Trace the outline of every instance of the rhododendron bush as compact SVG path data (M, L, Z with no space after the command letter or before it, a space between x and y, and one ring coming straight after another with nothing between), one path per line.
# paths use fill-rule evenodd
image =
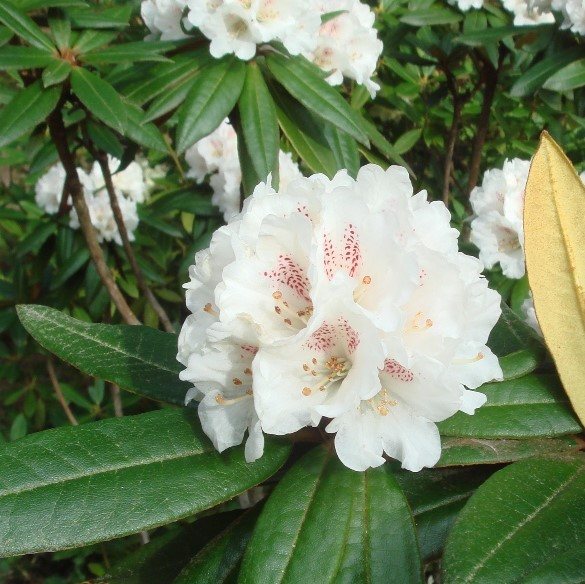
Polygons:
M437 0L106 0L1 0L0 5L0 335L0 580L9 584L34 582L193 583L413 582L580 582L585 580L585 467L583 429L585 418L585 201L583 141L585 122L585 3L579 1Z

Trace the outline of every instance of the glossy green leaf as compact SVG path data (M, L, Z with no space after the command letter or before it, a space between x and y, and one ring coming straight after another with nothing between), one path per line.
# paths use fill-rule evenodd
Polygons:
M537 32L542 31L542 25L537 27L525 26L504 26L484 28L480 29L467 31L454 39L456 42L470 46L482 46L490 43L494 43L512 36L521 35L525 35Z
M530 375L497 383L484 384L479 390L487 395L487 402L471 416L460 412L438 424L441 434L451 436L482 438L513 438L550 437L581 432L581 427L571 409L567 398L556 375Z
M111 28L122 28L127 26L133 10L133 5L119 5L121 6L97 7L92 6L89 8L71 8L67 10L67 14L73 25L79 28L100 28L104 29Z
M109 43L117 37L117 33L109 31L102 31L89 29L81 31L73 48L76 52L81 54L105 45Z
M46 66L50 64L54 61L54 57L44 50L33 47L29 47L8 45L0 48L0 70L15 69L37 68Z
M72 65L68 62L60 59L58 60L54 60L43 72L42 76L43 86L48 87L62 83L70 74L72 70Z
M406 132L399 137L396 141L394 145L395 150L398 154L402 155L411 150L421 137L422 133L422 129L413 129Z
M124 558L110 570L106 578L108 584L169 584L201 549L241 515L241 511L231 511L205 516L190 525L178 525L167 532L153 537L148 545L142 546L137 550Z
M320 127L308 111L288 97L277 94L277 115L279 124L284 134L294 149L312 171L318 173L323 173L332 178L336 171L336 162L326 141L323 134L319 135L314 129Z
M152 61L170 61L159 53L172 47L172 43L150 41L146 43L143 41L137 41L103 48L99 48L83 53L83 61L89 64L97 65L110 63Z
M512 353L524 350L528 350L539 356L545 352L542 340L535 331L504 303L502 303L502 313L500 318L495 327L493 328L488 341L488 345L498 357L503 357Z
M115 133L104 124L94 122L93 120L88 120L86 125L89 137L97 148L106 152L118 159L121 159L124 153L124 148Z
M579 59L562 68L560 71L558 71L547 80L543 87L550 90L562 92L563 91L569 91L581 87L585 85L585 59Z
M338 581L406 584L410 582L422 583L420 561L412 517L406 501L387 465L360 474L343 466L336 456L331 456L325 448L317 447L299 460L280 482L265 505L245 554L239 578L240 584L315 582L331 582Z
M533 351L527 350L521 350L511 353L499 359L500 364L503 373L504 379L512 379L524 376L534 371L537 367L539 363L538 355Z
M18 308L20 320L28 332L46 349L86 373L115 383L124 389L138 393L154 399L182 405L189 385L178 378L182 366L176 361L177 337L148 327L140 326L89 324L72 318L52 308L35 305L23 305Z
M37 252L39 249L46 241L50 237L57 231L57 225L53 222L39 224L31 233L18 244L15 250L16 257L20 259L21 258L28 253L33 252Z
M52 8L59 7L63 8L70 7L86 7L88 3L83 0L18 0L19 7L24 10L31 10L50 7Z
M257 63L251 61L246 68L246 77L238 105L243 138L245 140L250 159L256 174L261 180L265 180L271 172L274 176L276 186L278 182L278 171L279 131L275 105L267 87Z
M417 473L402 471L395 473L396 480L403 491L411 508L415 521L421 555L424 561L440 555L445 543L448 533L458 514L472 493L494 472L489 468L482 469L425 469Z
M89 250L85 247L81 247L73 253L59 270L51 283L51 290L56 290L66 282L82 268L86 265L90 258Z
M409 10L405 15L400 18L401 22L417 27L450 24L461 21L464 17L459 13L446 7L434 6L424 8Z
M162 152L168 152L168 146L161 132L155 124L144 120L144 113L139 107L127 102L126 107L125 135L138 144L142 146Z
M369 145L368 137L363 128L361 116L349 106L337 90L332 87L313 70L314 66L307 62L302 57L292 58L286 58L280 55L271 54L266 61L271 72L279 83L297 100L314 113L350 135L364 145Z
M498 464L511 462L545 454L560 453L565 453L578 450L579 446L573 438L567 437L535 439L511 440L507 439L491 440L472 438L443 437L442 442L442 455L436 467L459 466L465 466L481 464Z
M127 117L126 106L115 89L107 82L94 73L82 68L75 68L71 75L71 82L73 91L90 113L117 131L123 133L126 125Z
M326 124L324 134L333 154L336 164L336 170L347 169L350 176L356 178L360 165L360 158L357 144L353 138L332 125Z
M0 147L6 146L32 130L40 123L44 121L53 110L59 101L60 89L56 87L43 90L41 82L37 81L26 88L18 92L15 96L0 112Z
M162 525L199 512L231 498L271 476L284 463L290 447L274 441L268 441L262 458L251 465L244 462L243 447L234 448L223 454L218 453L200 429L196 413L186 409L170 409L41 432L0 448L0 557L67 548L106 540Z
M246 75L246 67L243 61L232 57L227 57L208 65L197 77L194 84L178 112L177 144L176 148L179 153L184 152L190 146L216 129L235 106L241 93Z
M492 583L505 584L515 582L579 582L585 580L585 563L572 564L576 550L585 549L585 531L581 528L585 513L585 456L532 459L516 463L499 471L484 483L471 498L461 514L448 539L443 560L444 575L442 580L445 584L464 583L484 584ZM563 579L563 571L555 572L554 567L565 566L574 579Z
M0 4L0 21L20 37L34 47L51 53L56 50L50 39L31 18L22 12L9 0L3 0Z
M189 75L184 77L180 82L176 83L165 92L154 100L151 104L144 119L146 122L155 120L174 110L183 103L194 83L196 72L193 72Z
M194 556L173 582L173 584L222 584L235 581L238 569L248 543L252 534L258 514L255 508L243 515Z
M69 48L71 39L71 23L63 17L49 17L49 26L53 37L56 44L59 49Z
M526 71L512 86L510 90L510 95L518 97L525 96L541 88L546 81L561 69L570 63L582 56L582 52L580 48L576 47L574 48L554 52Z

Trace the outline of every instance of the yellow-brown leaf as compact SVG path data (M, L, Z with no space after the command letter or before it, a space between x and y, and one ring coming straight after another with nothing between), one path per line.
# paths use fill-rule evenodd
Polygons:
M548 347L554 359L564 387L581 422L585 422L585 187L565 154L548 133L543 132L539 147L532 161L526 190L524 216L526 261L529 282L533 293L536 313Z

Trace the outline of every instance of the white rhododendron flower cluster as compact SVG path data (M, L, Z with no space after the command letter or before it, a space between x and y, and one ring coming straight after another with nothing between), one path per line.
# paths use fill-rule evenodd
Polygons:
M550 10L550 2L523 0L503 0L503 7L514 14L514 23L516 26L535 25L555 22L554 16Z
M179 40L188 36L184 31L192 27L183 17L183 12L186 6L186 0L143 0L141 7L141 15L144 22L147 27L151 32L150 38L160 38L160 40Z
M150 188L146 180L142 166L136 162L132 162L122 171L116 172L120 164L119 160L109 156L108 162L119 205L130 240L134 240L134 232L139 223L137 204L145 201ZM88 206L92 224L96 230L99 241L114 241L120 246L122 243L112 210L103 175L96 161L88 174L81 168L76 169L84 191L85 200ZM62 196L66 175L63 166L59 163L51 167L38 181L35 188L35 198L37 205L50 215L58 212ZM80 227L79 220L75 209L70 208L70 225L74 230ZM67 205L71 207L71 199Z
M297 178L275 192L269 181L258 185L239 215L214 233L209 249L197 252L187 288L187 305L192 314L185 321L179 339L178 359L185 367L180 376L193 384L186 401L197 399L202 427L219 451L242 442L247 430L246 459L252 461L263 455L263 433L283 435L323 423L327 432L335 434L335 446L340 460L356 471L383 464L384 454L402 461L403 467L415 471L436 464L442 451L436 423L462 411L470 415L485 402L485 396L473 390L488 381L502 378L498 361L485 343L500 314L500 297L481 275L482 262L458 252L457 231L450 227L450 215L442 202L428 202L426 192L414 193L405 168L369 165L362 168L355 180L342 170L331 180L323 175Z
M327 79L332 84L340 84L344 77L353 79L367 88L373 97L380 87L372 80L383 46L374 27L375 15L368 5L356 0L244 0L144 0L142 4L142 18L153 35L164 39L179 39L185 36L185 22L191 27L197 27L210 41L211 56L218 58L228 54L235 54L239 59L248 60L254 57L258 46L275 41L280 42L293 55L302 54L323 69L331 73ZM323 15L342 12L335 17L322 22ZM187 17L183 17L185 8Z
M485 172L481 186L474 188L470 197L473 210L476 216L471 225L471 241L480 249L480 258L486 267L492 269L498 262L505 276L515 279L521 278L525 272L523 215L524 201L524 194L531 162L519 159L505 160L503 169L492 169Z
M484 0L448 0L450 4L458 7L462 11L467 11L471 9L478 9L482 8L484 4Z
M223 214L226 222L240 211L240 190L242 175L238 154L238 140L236 132L227 119L213 132L199 141L185 152L185 158L190 169L186 175L200 183L209 177L209 183L213 190L212 203L218 207ZM291 154L279 151L279 181L282 186L286 186L290 181L301 176L298 166L292 159Z

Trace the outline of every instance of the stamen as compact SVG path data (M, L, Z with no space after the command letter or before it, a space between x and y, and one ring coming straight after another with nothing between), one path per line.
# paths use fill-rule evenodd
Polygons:
M478 352L477 355L471 358L465 359L454 359L453 362L455 364L461 365L465 364L469 364L477 362L485 358L484 353Z
M219 313L213 309L212 305L211 303L207 303L204 307L203 310L207 313L212 315L213 316L218 317L219 315Z

